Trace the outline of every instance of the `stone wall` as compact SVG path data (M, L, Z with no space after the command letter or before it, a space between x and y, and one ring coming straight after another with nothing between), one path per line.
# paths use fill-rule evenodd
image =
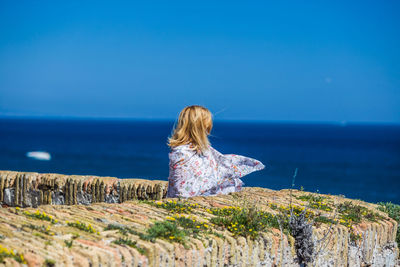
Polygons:
M134 179L120 180L112 177L70 176L55 174L24 173L5 171L0 173L0 200L4 206L0 210L0 258L5 266L18 266L26 263L30 266L184 266L299 266L294 238L275 228L260 233L254 240L249 237L235 236L226 229L213 225L210 221L213 216L208 209L236 206L244 202L259 206L261 210L276 213L272 206L305 205L304 201L291 196L302 196L310 193L293 190L276 191L264 188L246 187L240 192L217 196L189 198L187 202L194 205L190 215L195 221L209 224L213 233L189 238L186 246L168 239L158 238L153 242L139 237L156 222L165 220L172 214L168 210L157 206L170 201L181 201L176 199L163 199L167 185L165 181L153 181ZM340 224L315 224L312 229L312 242L315 247L314 260L309 266L395 266L398 258L398 249L395 240L397 223L376 209L376 205L356 200L351 200L336 196L322 195L336 205L348 201L366 208L380 215L379 221L361 221L352 229L363 236L358 240L352 242L350 229ZM333 212L314 211L325 216L335 216ZM121 238L132 242L128 244L117 244ZM88 227L83 229L76 228L71 222ZM121 231L117 229L132 229L129 231ZM69 204L67 205L45 205L47 204ZM110 224L118 228L109 229ZM162 199L157 202L151 199Z
M81 176L75 175L65 175L49 173L44 174L31 172L0 171L0 202L9 206L30 207L36 207L43 204L65 204L69 205L80 204L88 204L100 202L113 203L120 203L128 200L137 199L161 199L166 195L167 185L166 181L135 179L120 179L113 177Z

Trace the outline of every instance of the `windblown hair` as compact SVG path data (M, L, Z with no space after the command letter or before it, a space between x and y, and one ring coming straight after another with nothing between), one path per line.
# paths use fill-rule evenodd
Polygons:
M176 147L181 145L190 144L197 153L201 153L208 149L209 143L208 136L210 133L213 125L211 112L207 108L200 106L196 105L192 105L184 108L180 113L177 125L173 131L172 136L168 140L168 145L171 147Z

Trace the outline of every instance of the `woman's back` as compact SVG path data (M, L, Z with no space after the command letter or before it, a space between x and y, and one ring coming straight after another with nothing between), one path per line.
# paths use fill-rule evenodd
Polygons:
M230 154L225 156L210 146L201 153L196 152L191 144L187 144L171 148L169 155L170 163L169 168L170 173L168 178L169 182L167 197L188 197L200 195L204 196L208 195L225 194L232 192L240 191L244 184L239 178L254 171L263 169L264 165L260 162L254 159L242 156Z
M230 192L240 191L243 183L239 178L254 171L263 169L264 165L259 161L249 158L237 155L223 155L211 147L208 138L213 126L211 112L206 108L201 106L193 105L184 108L180 113L177 126L168 141L168 144L171 148L169 155L170 162L169 167L170 172L169 176L168 197L188 197L200 195L213 195L222 193L226 194Z

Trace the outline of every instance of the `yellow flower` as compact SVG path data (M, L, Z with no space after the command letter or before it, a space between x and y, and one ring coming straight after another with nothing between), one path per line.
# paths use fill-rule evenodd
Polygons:
M253 229L249 229L250 233L252 230Z
M18 207L14 208L18 211L21 209Z
M169 236L170 239L174 239L176 237L172 236Z
M206 224L204 224L204 227L208 228L208 225Z
M197 224L196 228L200 228L199 224L198 226Z

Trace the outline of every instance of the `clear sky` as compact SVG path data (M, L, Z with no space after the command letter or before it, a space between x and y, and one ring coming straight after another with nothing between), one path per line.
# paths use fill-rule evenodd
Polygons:
M5 1L0 1L0 116L32 116L105 117L173 119L184 105L198 104L208 106L217 119L284 121L339 121L400 123L400 1L161 1L85 1Z

